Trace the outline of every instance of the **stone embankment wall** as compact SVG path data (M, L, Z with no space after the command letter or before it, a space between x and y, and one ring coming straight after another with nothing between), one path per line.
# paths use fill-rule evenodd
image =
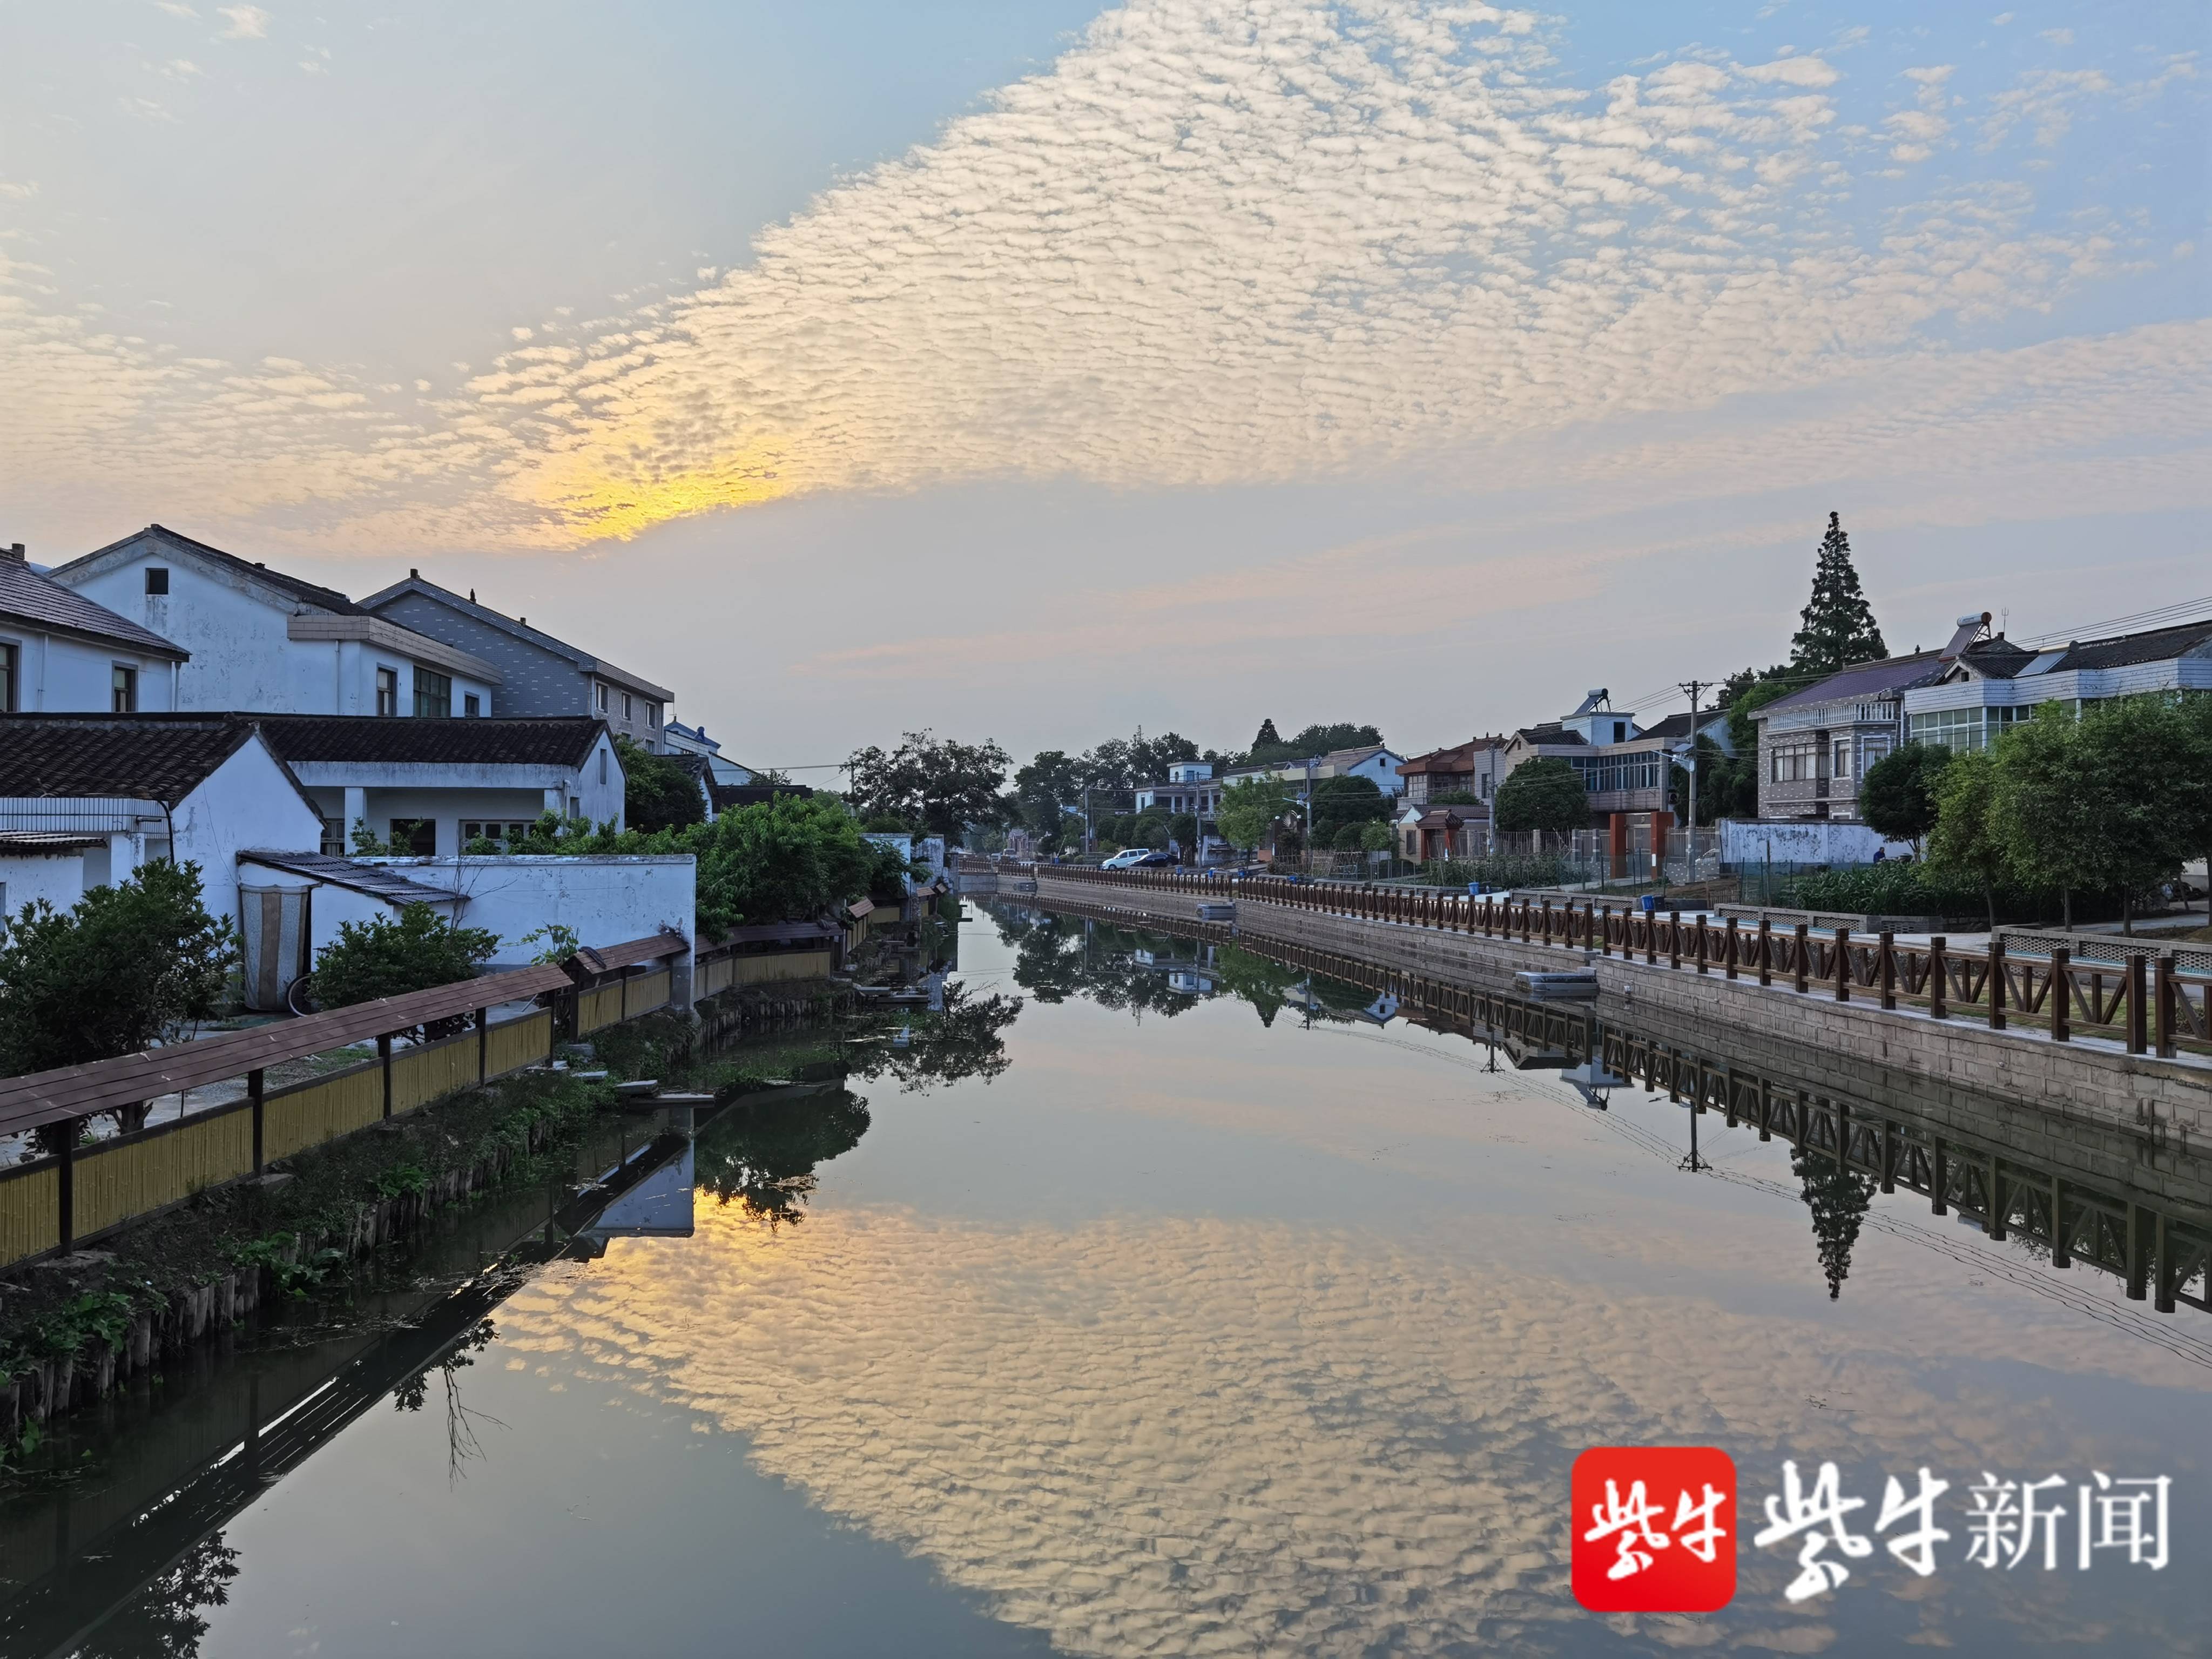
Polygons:
M1591 955L1601 990L1634 1006L1826 1053L1838 1085L1874 1089L1928 1085L2047 1106L2106 1124L2175 1137L2212 1138L2212 1064L2191 1056L2172 1060L2128 1054L2118 1042L2081 1037L2064 1045L2025 1030L1995 1031L1961 1017L1939 1021L1915 1010L1884 1011L1862 1000L1839 1005L1825 988L1804 994L1744 980ZM1237 932L1322 948L1441 979L1495 985L1520 969L1559 969L1582 963L1581 951L1239 900ZM1055 879L1048 866L1037 872L1036 899L1048 905L1055 896L1092 908L1106 904L1131 915L1195 919L1200 895L1139 887L1115 887Z

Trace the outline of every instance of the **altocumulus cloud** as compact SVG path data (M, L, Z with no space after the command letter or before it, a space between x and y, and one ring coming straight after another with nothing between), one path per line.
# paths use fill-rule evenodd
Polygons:
M1852 1286L1881 1297L1884 1319L1849 1325L1731 1310L1686 1286L1737 1277L1776 1290L1791 1273L1686 1227L1658 1242L1593 1220L1577 1230L1592 1262L1523 1266L1528 1231L1515 1217L1466 1217L1411 1239L1259 1220L1119 1218L1071 1226L977 1227L891 1209L817 1210L800 1229L772 1236L702 1199L696 1237L679 1249L617 1243L601 1263L526 1287L499 1316L507 1350L687 1407L750 1440L755 1462L832 1513L924 1558L1004 1619L1047 1632L1060 1650L1103 1655L1462 1653L1470 1638L1511 1653L1583 1652L1589 1635L1567 1595L1564 1495L1571 1457L1591 1443L1724 1443L1742 1459L1743 1507L1753 1517L1784 1455L1952 1471L2080 1466L2113 1449L2070 1441L2043 1401L1972 1382L1973 1368L2030 1354L2054 1376L2124 1375L2182 1389L2197 1386L2195 1368L2154 1351L2114 1352L2102 1328L2030 1302L1966 1316L1919 1271L1883 1271L1881 1243L1863 1240ZM1994 1626L2091 1640L2090 1620L2058 1575L1972 1583L1946 1556L1946 1573L1928 1583L1872 1565L1851 1590L1902 1601L1888 1616L1936 1645ZM1635 1620L1658 1644L1820 1651L1836 1639L1819 1606L1762 1629L1795 1563L1746 1549L1744 1605L1726 1620Z
M0 266L0 361L9 378L0 444L56 487L129 477L147 497L220 519L270 514L341 545L394 535L552 548L636 532L687 513L812 490L908 489L951 478L1069 474L1118 486L1203 485L1446 467L1460 486L1531 478L1522 447L1567 428L1838 380L1936 350L1931 325L2039 307L2113 264L2111 239L2095 225L2035 232L2024 191L1929 199L1856 238L1837 212L1852 183L1832 102L1838 71L1816 55L1750 64L1691 53L1590 90L1559 84L1533 14L1395 0L1146 0L1101 17L1063 58L907 155L837 187L759 240L754 260L687 295L519 343L450 396L411 399L333 369L198 363L61 304L38 270ZM2053 131L2033 103L1993 118Z

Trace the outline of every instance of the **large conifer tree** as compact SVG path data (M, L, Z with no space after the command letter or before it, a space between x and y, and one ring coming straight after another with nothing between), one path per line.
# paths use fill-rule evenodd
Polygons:
M1820 551L1809 601L1801 614L1801 627L1792 641L1791 669L1800 674L1827 674L1854 664L1883 659L1888 653L1869 605L1863 594L1838 514L1832 512Z

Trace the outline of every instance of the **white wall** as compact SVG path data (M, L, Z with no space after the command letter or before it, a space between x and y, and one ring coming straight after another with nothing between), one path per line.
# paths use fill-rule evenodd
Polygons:
M11 917L40 899L59 910L66 911L77 902L87 889L84 852L80 848L63 852L28 854L0 851L0 913Z
M465 898L459 920L463 926L490 929L501 936L494 966L526 964L544 944L521 945L523 937L554 921L569 927L583 945L603 946L627 942L666 928L692 939L696 910L696 861L690 854L664 855L544 856L378 860L415 882L457 892Z
M398 915L398 906L374 896L246 860L239 864L240 888L313 889L309 916L311 957L335 941L342 924L359 924Z
M1808 820L1771 823L1723 820L1720 823L1722 861L1726 864L1791 863L1851 865L1870 863L1878 848L1892 858L1911 853L1910 843L1887 840L1863 823L1845 820Z
M107 644L58 636L0 618L0 643L14 646L17 656L19 713L99 713L112 708L112 669L118 665L131 666L138 672L138 710L144 712L172 712L176 707L178 665L167 658L143 654L118 642Z
M596 824L613 819L618 829L626 825L625 780L610 736L602 734L580 769L535 765L297 762L292 769L324 816L341 819L344 840L349 847L355 814L345 805L349 791L361 791L361 813L380 840L387 836L392 818L429 818L436 823L438 856L451 857L461 851L459 826L466 820L533 821L549 809L566 817L569 800L580 801L579 811ZM603 763L607 783L599 783Z

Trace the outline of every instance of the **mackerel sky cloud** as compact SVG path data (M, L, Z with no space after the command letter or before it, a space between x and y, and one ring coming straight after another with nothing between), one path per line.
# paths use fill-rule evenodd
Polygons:
M1603 18L1399 0L1140 0L1093 17L870 166L821 166L791 210L756 223L698 223L595 301L550 267L504 319L447 271L450 305L483 325L429 327L458 353L434 364L407 330L289 325L257 342L252 320L89 259L86 219L113 213L98 176L69 177L58 110L9 114L30 137L0 151L0 443L16 520L78 551L151 518L299 556L362 560L396 548L561 562L624 545L703 562L706 534L726 542L725 581L762 550L745 514L842 500L902 500L922 520L951 492L1103 491L1111 515L1171 495L1202 504L1316 489L1383 493L1382 572L1419 568L1423 523L1457 578L1437 584L1448 617L1519 601L1480 576L1503 522L1560 555L1528 602L1585 592L1589 556L1635 555L1601 519L1639 500L1694 503L1710 546L1759 550L1798 508L1745 498L1880 473L1863 516L1923 523L2003 521L2034 510L2188 513L2205 506L2202 178L2155 167L2203 118L2191 27L2105 42L2021 21L1928 33L1901 18L1683 17L1668 42ZM198 64L188 78L112 71L116 98L144 100L185 146L239 131L216 105L280 74L373 90L374 47L285 9L160 7L133 21L147 64ZM1097 625L1142 604L1042 573L1035 610L789 659L821 683L881 672L921 638L991 641L1085 611ZM1328 551L1284 546L1265 558L1179 557L1159 574L1203 613L1205 586ZM1293 575L1280 626L1301 629Z

